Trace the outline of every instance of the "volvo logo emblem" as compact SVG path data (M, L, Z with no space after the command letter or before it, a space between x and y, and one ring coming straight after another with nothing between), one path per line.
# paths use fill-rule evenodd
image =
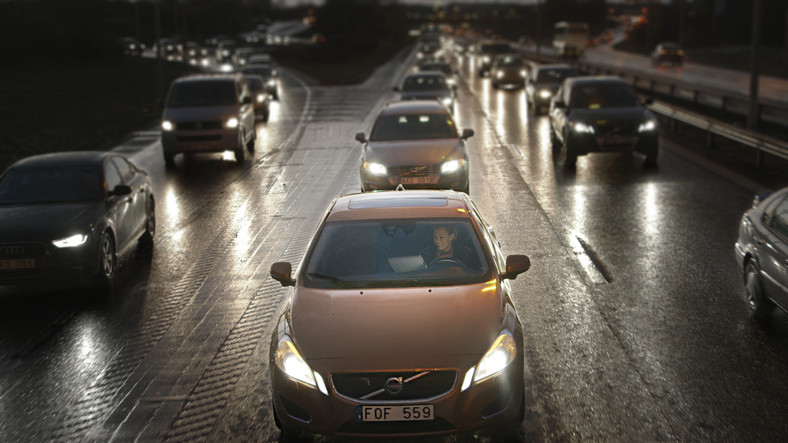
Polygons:
M403 381L402 377L392 377L385 381L384 387L387 392L394 395L398 394L402 391L403 387Z
M25 250L24 246L0 246L0 255L5 256L9 256L20 255L24 254Z

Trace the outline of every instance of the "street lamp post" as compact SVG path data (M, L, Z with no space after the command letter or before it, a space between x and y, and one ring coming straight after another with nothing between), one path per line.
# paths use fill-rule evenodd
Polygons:
M758 91L759 85L759 46L761 29L761 0L753 0L751 53L750 66L751 70L750 77L749 111L747 124L748 130L756 130L758 125L759 115L759 95Z

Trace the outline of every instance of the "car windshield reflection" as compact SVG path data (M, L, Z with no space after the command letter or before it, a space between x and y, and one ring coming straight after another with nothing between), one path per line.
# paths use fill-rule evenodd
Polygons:
M0 181L0 204L62 203L100 200L102 195L98 171L92 168L35 168L10 170Z
M303 278L304 286L323 289L439 286L482 283L491 278L491 267L483 251L477 232L468 220L383 220L351 222L336 222L327 224L319 236L306 264Z
M408 115L398 115L380 116L377 120L370 135L370 141L414 140L427 139L436 139L457 138L458 136L453 120L446 115L434 114L412 114Z
M633 107L638 105L638 101L636 96L629 87L625 85L615 84L596 84L592 85L585 85L573 88L570 105L572 108L593 109L623 107Z

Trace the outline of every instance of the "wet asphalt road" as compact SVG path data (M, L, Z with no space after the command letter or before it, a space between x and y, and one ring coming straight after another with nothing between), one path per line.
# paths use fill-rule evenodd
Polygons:
M738 222L758 186L732 175L713 172L704 162L691 159L680 140L664 141L658 169L644 169L639 155L613 154L581 157L574 172L555 165L550 147L547 118L529 114L522 91L496 91L463 62L457 114L458 126L476 130L470 141L472 197L494 227L506 254L525 253L532 258L533 268L513 282L515 302L525 329L527 412L523 428L525 440L593 440L638 441L686 440L781 441L788 437L788 315L777 312L761 324L748 319L733 251ZM413 60L406 57L381 69L366 84L344 88L317 87L289 72L283 76L282 98L272 110L270 123L259 123L256 153L240 168L220 155L180 159L177 169L165 172L156 130L144 131L120 149L152 174L156 186L158 230L153 257L131 256L123 264L114 292L99 301L79 290L0 290L0 441L82 440L86 441L272 441L279 438L271 416L267 355L269 337L286 292L267 275L271 262L299 260L332 197L359 190L357 131L368 132L376 110L394 96L391 87Z

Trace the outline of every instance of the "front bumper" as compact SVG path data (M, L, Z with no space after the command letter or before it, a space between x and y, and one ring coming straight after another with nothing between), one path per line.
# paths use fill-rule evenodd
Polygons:
M0 271L0 286L44 286L79 283L87 281L98 272L99 253L96 241L92 239L79 247L69 248L59 248L40 242L14 243L9 250L22 251L18 254L0 256L3 265Z
M568 146L578 155L582 155L594 152L629 152L633 151L645 154L656 152L659 145L657 132L655 131L649 133L631 134L610 134L601 136L593 134L583 133L570 133L567 138Z
M392 190L397 188L400 183L407 189L449 189L462 191L468 187L469 175L467 164L466 166L455 172L448 174L437 173L423 176L411 176L392 174L384 176L374 175L361 168L361 183L364 191L383 190Z
M162 132L162 144L165 154L172 155L179 153L201 153L222 152L228 150L236 150L241 144L238 129L216 129L214 130L196 130L192 131L180 130Z
M337 394L332 378L327 376L328 395L291 379L281 372L275 364L271 365L272 394L275 413L283 426L323 435L367 437L399 437L437 435L475 431L492 432L511 428L520 424L523 395L523 354L519 354L516 362L498 375L471 386L465 392L460 392L462 372L458 370L455 384L448 393L434 398L393 402L358 401ZM425 421L362 421L357 407L373 405L383 406L398 405L428 405L433 405L434 419Z

